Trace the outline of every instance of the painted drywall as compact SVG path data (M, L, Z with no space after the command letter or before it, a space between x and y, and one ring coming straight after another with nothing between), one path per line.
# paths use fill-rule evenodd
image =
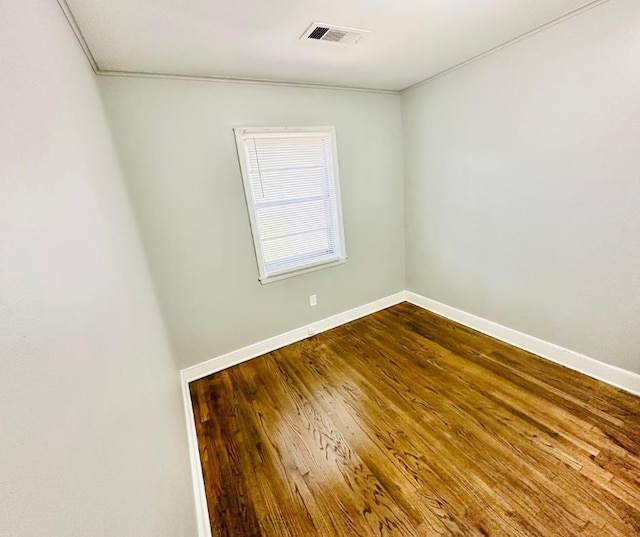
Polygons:
M195 517L190 483L189 462L177 372L163 328L93 74L58 5L52 0L3 0L0 9L0 251L0 536L98 537L195 536Z
M405 170L407 281L409 290L617 366L640 373L640 68L640 3L635 0L613 0L404 95L403 105Z
M191 81L111 77L100 77L99 82L129 187L173 345L181 365L185 367L361 305L404 289L403 182L400 96L347 91ZM260 285L233 133L234 126L333 125L336 129L347 257L347 263L265 285ZM309 305L309 295L317 294L318 305L312 309Z

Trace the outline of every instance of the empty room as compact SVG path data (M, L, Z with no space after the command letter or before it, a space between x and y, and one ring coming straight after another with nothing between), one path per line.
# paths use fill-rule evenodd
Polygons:
M10 537L334 537L539 536L628 537L640 535L640 0L271 0L0 0L0 536Z

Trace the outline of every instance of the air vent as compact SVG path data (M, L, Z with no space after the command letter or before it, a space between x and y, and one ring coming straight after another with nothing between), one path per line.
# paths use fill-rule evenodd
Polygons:
M370 32L368 30L358 29L317 22L311 24L300 38L302 40L311 40L350 45L356 45L365 34Z

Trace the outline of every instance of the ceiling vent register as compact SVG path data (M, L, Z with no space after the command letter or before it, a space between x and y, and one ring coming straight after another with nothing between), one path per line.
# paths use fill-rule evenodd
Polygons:
M370 31L318 22L313 22L307 29L301 37L300 40L307 40L307 39L332 43L337 43L345 45L356 45L364 35Z

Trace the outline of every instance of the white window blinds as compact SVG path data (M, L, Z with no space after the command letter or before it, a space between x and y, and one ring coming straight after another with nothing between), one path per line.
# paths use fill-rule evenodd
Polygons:
M244 129L235 129L238 151L261 281L265 283L284 276L344 261L345 257L336 153L333 128Z

